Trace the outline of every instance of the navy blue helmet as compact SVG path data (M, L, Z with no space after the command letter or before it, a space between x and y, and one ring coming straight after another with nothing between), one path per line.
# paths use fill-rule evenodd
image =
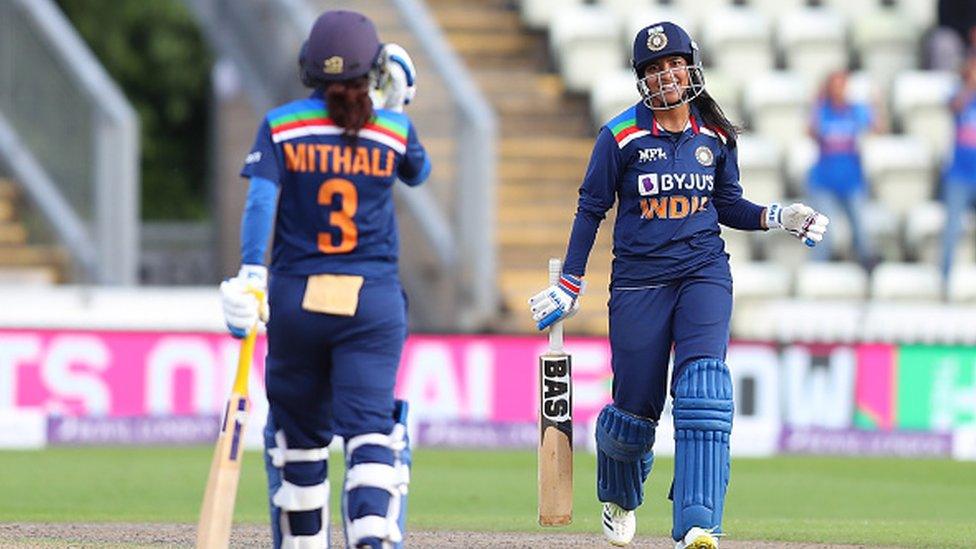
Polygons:
M640 30L635 37L631 64L636 74L638 90L649 108L656 109L672 108L690 101L699 95L704 89L704 78L699 47L686 31L672 22L665 21L650 25ZM681 101L677 103L668 102L662 93L652 93L647 83L647 79L653 77L660 78L667 70L653 75L645 75L645 69L648 64L657 59L672 56L682 56L688 64L688 84L683 91Z
M325 11L315 22L306 41L302 46L299 58L301 77L304 84L311 87L323 83L347 80L367 75L377 61L381 46L375 26L369 18L357 12L342 10Z

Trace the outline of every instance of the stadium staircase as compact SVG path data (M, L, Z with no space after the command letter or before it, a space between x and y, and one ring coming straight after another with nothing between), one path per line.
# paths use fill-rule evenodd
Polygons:
M21 215L22 205L20 192L16 184L8 179L0 178L0 284L51 284L64 280L67 258L63 250L54 246L33 244L29 242L29 232L27 224Z
M553 68L545 34L528 30L520 22L517 3L507 0L426 0L431 12L491 103L499 118L497 218L498 280L504 309L497 327L500 331L534 332L526 311L526 299L546 285L548 257L563 257L575 210L578 187L587 164L594 137L586 98L566 93L560 76ZM612 229L604 222L589 260L586 295L579 316L571 323L570 332L606 334L606 303Z

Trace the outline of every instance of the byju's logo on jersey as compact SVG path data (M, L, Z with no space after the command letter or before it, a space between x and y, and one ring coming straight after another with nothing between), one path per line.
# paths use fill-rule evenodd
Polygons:
M649 174L643 174L639 176L637 181L638 185L638 191L641 196L651 196L656 195L660 192L659 185L658 174L654 173Z
M648 162L667 159L666 151L662 148L658 147L659 148L646 148L638 150L639 157L638 162Z

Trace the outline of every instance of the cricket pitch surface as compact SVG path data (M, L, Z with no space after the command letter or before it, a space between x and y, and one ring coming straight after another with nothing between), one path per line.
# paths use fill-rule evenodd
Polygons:
M82 524L78 523L2 523L0 527L0 546L7 548L137 548L160 547L192 547L195 542L195 524L109 523ZM470 548L558 548L563 549L611 547L600 533L495 532L415 531L409 531L406 545L411 548L443 548L447 547ZM852 549L869 546L774 541L770 542L724 539L720 542L722 549ZM265 525L242 524L234 526L230 546L234 548L266 548L271 546L269 528ZM673 548L673 542L669 538L638 536L630 546L636 548ZM332 535L333 547L344 548L341 529L333 527Z

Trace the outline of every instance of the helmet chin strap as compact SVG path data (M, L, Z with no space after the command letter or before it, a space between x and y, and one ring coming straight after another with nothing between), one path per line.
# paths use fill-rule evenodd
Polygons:
M691 102L704 91L704 79L701 65L692 65L680 69L672 68L652 74L643 78L638 78L636 85L637 89L641 96L644 104L651 110L669 110ZM664 83L663 75L668 74L676 85L679 80L673 72L677 70L687 70L689 85L679 87L680 99L676 102L669 102L667 98L667 92L663 91ZM647 83L648 78L656 78L657 84L657 91L653 93ZM656 105L655 99L658 100Z

